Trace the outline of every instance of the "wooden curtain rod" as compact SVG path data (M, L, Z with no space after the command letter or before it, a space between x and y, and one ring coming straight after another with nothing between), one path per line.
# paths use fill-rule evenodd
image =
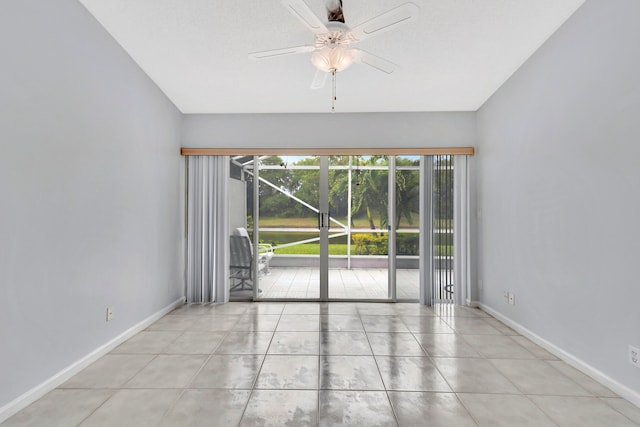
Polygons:
M331 148L218 148L191 148L181 147L181 156L202 156L225 155L235 156L262 155L474 155L474 147L454 147L432 148Z

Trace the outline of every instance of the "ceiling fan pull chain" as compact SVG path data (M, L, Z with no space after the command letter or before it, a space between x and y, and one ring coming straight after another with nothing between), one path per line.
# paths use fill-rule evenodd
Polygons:
M332 112L335 112L335 102L337 98L336 95L336 71L335 69L331 71L332 75Z

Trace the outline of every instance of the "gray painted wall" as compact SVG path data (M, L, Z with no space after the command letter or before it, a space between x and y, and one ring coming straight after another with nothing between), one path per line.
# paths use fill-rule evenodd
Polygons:
M185 115L182 130L182 146L192 148L242 148L265 147L302 148L325 147L329 148L360 147L372 148L399 147L428 147L475 146L476 124L474 112L444 113L389 113L257 114L235 115L231 114L207 115Z
M640 166L640 55L638 51L640 4L637 0L590 0L478 111L478 200L481 216L479 220L479 276L485 285L479 297L482 302L636 392L640 394L640 371L628 362L628 344L640 347L640 290L637 267L640 250ZM502 300L503 289L516 293L516 306L510 306Z
M247 216L246 201L246 183L247 182L235 179L230 179L229 184L229 224L230 232L233 232L237 228L247 228L246 220Z
M0 18L0 219L0 407L26 392L183 295L183 192L183 164L179 154L179 130L182 117L174 106L76 0L39 1L25 0L3 2ZM106 324L105 307L114 306L114 320Z

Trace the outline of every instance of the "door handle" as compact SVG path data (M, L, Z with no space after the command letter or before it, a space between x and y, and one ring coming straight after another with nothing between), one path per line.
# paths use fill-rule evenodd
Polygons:
M326 212L318 212L318 227L319 229L323 229L325 228L329 230L330 228L330 213Z

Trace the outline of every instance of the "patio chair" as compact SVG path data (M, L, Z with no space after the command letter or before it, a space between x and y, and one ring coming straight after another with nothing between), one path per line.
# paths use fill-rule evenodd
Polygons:
M253 253L251 249L251 243L248 237L236 235L230 235L230 256L229 277L230 279L239 280L239 283L232 285L230 289L231 291L238 290L253 290L253 285L247 282L252 281L252 274L253 270L252 265L253 258Z
M264 274L270 274L270 260L272 259L274 252L272 245L268 244L260 243L258 246L258 250L260 266L260 272ZM250 238L247 230L242 227L238 227L233 234L246 237L249 240L250 244L251 253L253 254L253 245Z

